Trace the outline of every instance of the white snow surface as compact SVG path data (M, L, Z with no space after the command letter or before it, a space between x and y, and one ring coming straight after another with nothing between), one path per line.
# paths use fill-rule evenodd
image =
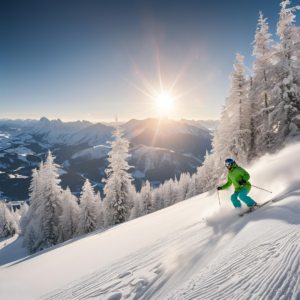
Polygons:
M103 145L98 145L78 152L72 156L72 159L75 159L82 156L86 156L90 158L91 159L98 159L107 156L110 151L111 151L111 147L110 147Z
M57 173L59 176L67 173L67 172L60 168L57 168Z
M265 206L242 218L238 216L239 211L233 209L230 199L232 188L226 191L220 191L221 207L215 190L206 193L143 217L115 226L103 229L20 259L20 238L6 246L0 247L0 299L102 299L106 300L143 299L252 299L300 299L300 216L300 159L299 155L300 143L288 147L276 155L267 155L247 169L251 175L251 183L274 192L269 194L253 187L250 194L257 202L262 203L273 197L281 196L277 202ZM15 262L10 253L17 253Z

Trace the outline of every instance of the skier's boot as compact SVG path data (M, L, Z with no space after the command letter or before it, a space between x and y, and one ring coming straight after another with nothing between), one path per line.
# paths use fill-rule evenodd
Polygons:
M250 206L248 206L250 211L253 211L257 209L258 207L259 209L259 206L256 202L254 205Z

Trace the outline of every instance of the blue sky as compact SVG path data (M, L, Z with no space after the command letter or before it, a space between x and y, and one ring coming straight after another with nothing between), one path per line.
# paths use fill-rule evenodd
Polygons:
M159 115L154 101L138 89L148 92L150 84L160 95L160 80L166 92L178 77L172 96L184 95L176 100L173 106L172 118L203 119L218 119L230 84L228 76L232 70L236 52L241 52L245 57L245 64L251 69L253 64L252 45L260 9L268 19L273 39L277 41L276 28L280 6L278 0L254 1L221 0L213 1L190 0L180 1L79 1L75 0L69 1L7 1L0 1L0 91L1 103L0 118L38 118L45 116L51 119L105 121L112 120L117 113L120 120L141 119ZM297 12L298 24L300 16Z

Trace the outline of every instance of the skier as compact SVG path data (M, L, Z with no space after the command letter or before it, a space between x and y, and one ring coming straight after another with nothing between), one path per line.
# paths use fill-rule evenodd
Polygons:
M226 184L222 186L217 188L217 190L223 190L229 188L233 183L235 190L234 194L231 196L231 200L235 208L241 207L241 203L238 198L244 202L249 208L251 210L258 208L258 204L250 197L246 195L250 192L251 186L250 181L249 183L250 176L245 170L238 166L232 158L225 159L225 165L228 170L228 180Z

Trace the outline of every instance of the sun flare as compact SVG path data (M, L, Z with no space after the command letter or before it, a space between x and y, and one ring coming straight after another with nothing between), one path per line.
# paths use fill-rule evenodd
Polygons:
M157 99L157 104L160 109L164 111L166 111L170 110L172 106L172 102L170 98L165 94L163 94L158 97L157 97L156 101Z

